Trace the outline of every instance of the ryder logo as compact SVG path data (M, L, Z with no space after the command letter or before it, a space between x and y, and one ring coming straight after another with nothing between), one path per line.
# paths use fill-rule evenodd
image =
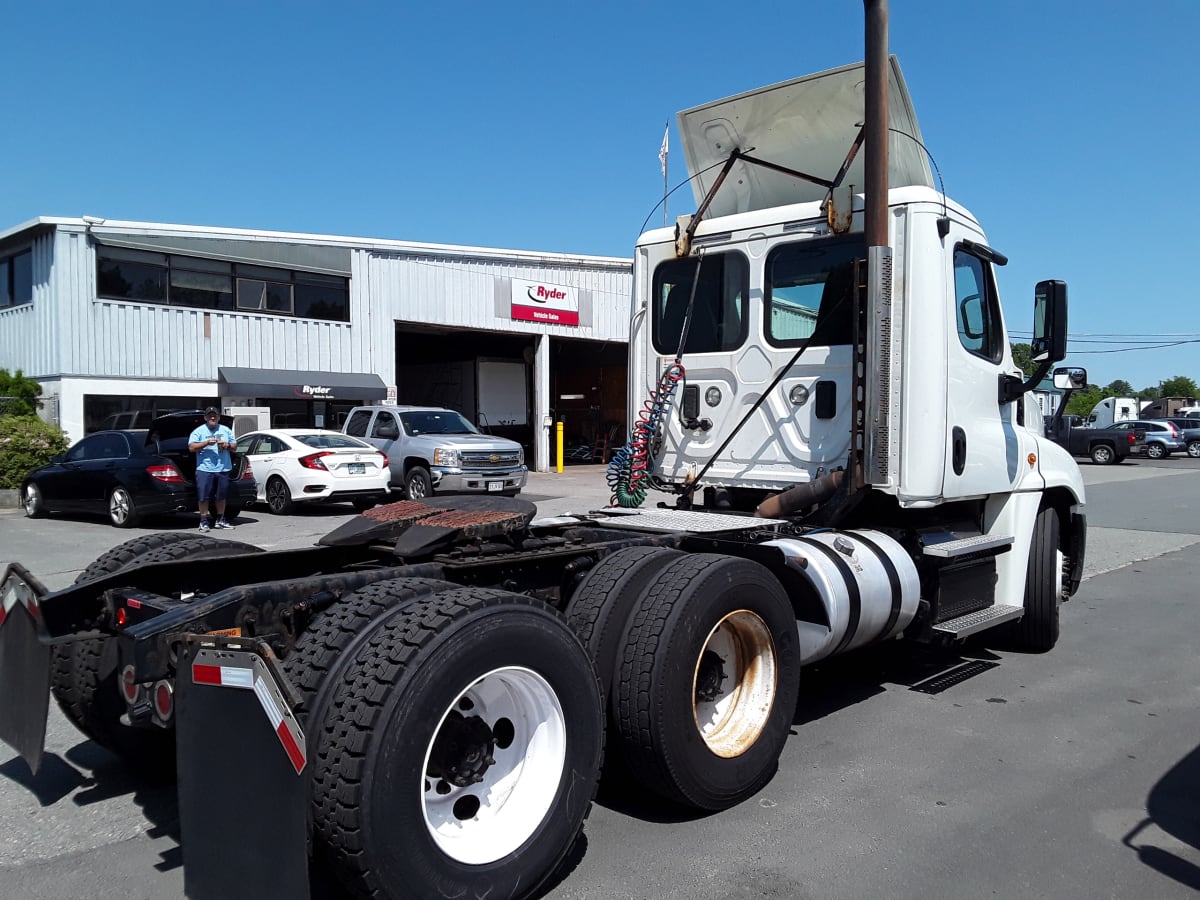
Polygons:
M331 398L332 394L332 388L325 386L304 384L294 389L294 393L298 396L306 398L319 399Z
M545 304L553 300L563 300L567 296L565 292L559 289L542 285L537 285L536 289L531 285L527 290L527 296L536 302Z
M579 299L575 288L514 280L511 284L511 319L518 321L527 321L547 324L579 326Z

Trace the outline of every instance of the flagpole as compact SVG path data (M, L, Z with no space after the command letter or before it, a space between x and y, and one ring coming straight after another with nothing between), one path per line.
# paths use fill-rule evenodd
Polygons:
M668 146L669 122L664 124L664 135L662 144L660 150L660 158L663 177L663 222L665 228L668 224L668 211L667 207L668 187Z

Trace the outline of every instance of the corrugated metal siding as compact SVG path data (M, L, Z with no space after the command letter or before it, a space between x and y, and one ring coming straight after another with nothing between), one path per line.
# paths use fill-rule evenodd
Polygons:
M62 308L72 295L62 285L65 276L54 265L56 252L61 254L64 248L56 246L54 233L37 236L31 243L33 292L31 304L0 310L0 367L12 371L18 369L31 378L41 378L57 374L59 370L59 356L56 336L60 330L60 317L65 318Z
M375 308L393 320L486 330L604 340L627 341L632 268L556 265L533 266L525 262L446 257L429 255L405 256L364 251ZM499 279L519 279L567 286L592 295L592 325L578 327L520 322L498 314L493 298Z

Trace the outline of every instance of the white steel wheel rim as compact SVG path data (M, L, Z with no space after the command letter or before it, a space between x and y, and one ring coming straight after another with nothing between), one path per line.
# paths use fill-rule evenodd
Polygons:
M128 519L131 505L129 495L122 489L118 488L113 491L110 497L110 514L114 522L123 523Z
M693 709L695 724L709 750L719 757L734 758L749 750L759 738L769 719L777 690L778 660L770 629L761 617L749 610L738 610L727 615L711 630L697 659L693 679ZM719 672L719 683L714 684L714 672Z
M460 693L443 714L425 752L421 789L423 815L430 838L444 854L465 865L482 865L496 861L518 849L542 824L554 801L565 770L566 750L566 722L557 694L540 674L522 667L502 667L485 674ZM479 782L462 787L429 775L434 748L453 713L478 718L508 743L503 748L498 740L492 753L494 763L486 768Z

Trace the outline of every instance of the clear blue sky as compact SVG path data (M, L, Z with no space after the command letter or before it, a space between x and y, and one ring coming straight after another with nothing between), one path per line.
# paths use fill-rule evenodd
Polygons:
M629 257L639 229L662 193L658 153L665 121L671 121L671 186L685 175L673 114L702 102L863 59L863 11L857 0L793 3L526 2L505 4L69 2L9 4L0 20L0 69L5 87L0 135L0 231L39 215L80 216L335 234ZM993 245L1012 258L1000 275L1010 331L1029 333L1034 282L1052 276L1069 282L1073 363L1087 366L1094 384L1123 378L1139 389L1180 374L1200 381L1200 344L1102 354L1138 342L1200 340L1194 257L1196 190L1199 3L1189 0L1131 2L892 0L890 46L901 62L925 137L951 195L979 216ZM689 190L672 195L671 217L693 209Z

